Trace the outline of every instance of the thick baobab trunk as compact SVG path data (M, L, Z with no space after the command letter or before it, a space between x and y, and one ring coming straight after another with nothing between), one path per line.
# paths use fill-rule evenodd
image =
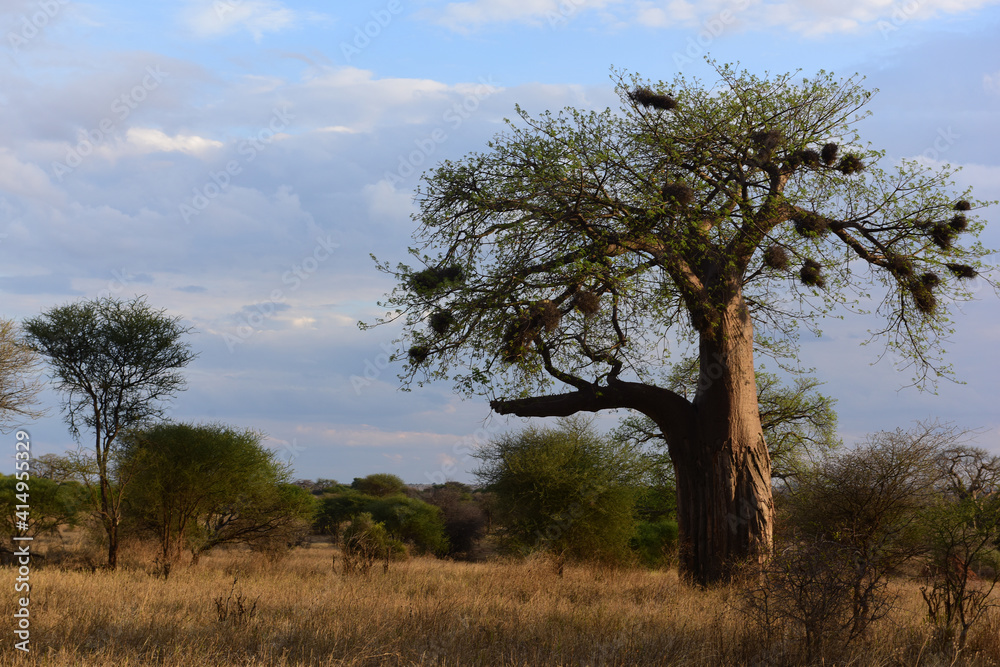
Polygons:
M761 560L771 549L773 511L769 456L760 423L753 360L752 328L748 319L735 308L724 315L720 335L702 338L700 349L701 366L699 383L689 423L667 429L670 455L675 466L680 540L680 567L682 576L701 585L727 580L741 562Z

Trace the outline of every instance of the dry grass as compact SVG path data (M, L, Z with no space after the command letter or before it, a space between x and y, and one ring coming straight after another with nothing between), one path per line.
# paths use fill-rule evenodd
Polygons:
M0 649L0 665L112 666L159 665L194 666L298 665L748 665L799 664L793 639L765 647L734 606L737 597L730 588L702 591L682 586L673 572L623 571L567 566L562 579L544 559L518 563L460 563L416 558L364 576L342 576L332 571L332 547L313 544L274 564L259 555L238 551L210 554L196 567L177 566L168 581L153 575L151 566L139 567L136 553L119 572L65 571L52 567L32 571L30 655L14 650L8 630ZM917 587L905 584L894 616L878 624L864 643L853 644L830 665L927 665L950 664L930 649L930 634ZM995 615L973 632L968 649L956 664L1000 665L1000 616ZM229 595L236 578L235 592L258 604L253 617L220 622L215 599ZM13 569L1 568L0 577L8 580L3 617L11 620L14 608Z

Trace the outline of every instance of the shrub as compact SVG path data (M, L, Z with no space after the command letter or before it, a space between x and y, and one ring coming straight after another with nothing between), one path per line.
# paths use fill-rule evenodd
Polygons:
M942 648L951 642L958 652L965 648L970 628L985 615L989 608L997 606L990 596L1000 579L1000 492L1000 458L978 448L955 446L939 453L937 461L941 473L939 494L923 514L929 552L925 572L926 584L921 590L928 609L928 616L938 628L938 641ZM984 576L979 576L973 568L978 568Z
M477 544L485 534L488 522L487 512L480 502L484 494L473 494L472 489L466 485L455 482L449 482L443 485L433 487L423 494L422 499L440 509L448 544L448 555L469 557Z
M629 559L628 543L634 532L634 511L637 489L635 480L641 477L644 465L634 449L627 444L600 437L584 419L561 419L558 429L529 428L522 432L502 437L484 446L476 455L483 464L475 473L495 496L502 544L516 554L546 549L560 556L583 560L621 561Z
M342 542L343 571L344 576L355 571L367 574L376 561L384 562L384 571L388 571L390 560L394 554L405 553L405 549L401 543L390 536L383 523L374 521L371 513L363 512L354 517L344 533Z
M387 531L395 538L411 544L421 553L443 554L447 552L448 544L440 509L420 500L402 495L394 495L389 497L373 499L364 506L376 521L383 523Z
M676 559L678 544L678 527L677 522L669 519L660 519L656 521L641 521L636 526L636 531L630 542L630 546L642 564L652 568L666 568L672 566Z
M350 487L361 493L369 496L384 497L399 494L404 494L406 491L406 486L402 479L395 475L384 473L375 473L362 478L355 478Z
M352 488L321 498L314 529L333 536L336 541L340 536L341 527L348 522L353 522L361 512L370 514L376 522L381 522L393 538L410 543L421 553L443 554L447 552L448 544L440 509L418 499L399 494L382 497L364 494Z
M891 608L885 582L866 561L864 555L841 543L824 540L816 540L787 546L777 552L764 566L757 577L740 593L740 608L756 627L761 637L769 647L777 640L779 630L790 632L804 650L806 663L835 658L838 651L865 632L871 623L885 616Z

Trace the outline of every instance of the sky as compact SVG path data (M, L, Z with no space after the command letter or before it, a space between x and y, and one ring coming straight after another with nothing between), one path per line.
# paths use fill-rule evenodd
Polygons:
M643 0L388 0L326 3L291 0L199 0L152 3L56 0L0 0L0 317L21 321L58 305L106 296L128 299L141 295L194 330L187 340L200 356L187 367L188 388L168 405L170 419L258 429L298 478L344 481L376 472L395 473L411 484L473 479L473 448L527 422L491 415L486 399L463 399L445 383L400 392L399 367L386 362L396 330L358 328L385 312L376 303L394 286L372 261L404 262L416 227L412 197L424 169L484 148L519 105L534 115L547 110L620 108L610 76L614 67L654 80L672 80L677 73L713 81L705 56L761 74L795 71L864 77L864 86L878 89L859 131L892 162L906 157L963 167L956 179L983 200L1000 200L1000 1L992 0L733 0L699 2ZM935 394L914 389L897 359L879 359L879 346L860 346L878 320L850 315L824 323L821 338L803 337L800 358L837 402L841 435L848 445L870 433L933 418L977 431L972 442L1000 454L1000 301L981 281L978 300L961 306L947 357L961 383L941 382ZM41 400L49 415L27 425L36 456L74 447L60 411L58 394L46 389ZM1000 249L1000 206L985 209L984 245ZM13 471L13 445L5 467Z

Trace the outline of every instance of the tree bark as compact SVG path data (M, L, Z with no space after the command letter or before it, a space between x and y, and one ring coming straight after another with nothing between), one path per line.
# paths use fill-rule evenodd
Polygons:
M759 417L753 358L752 324L740 305L726 310L712 335L703 335L700 344L700 376L691 418L686 424L663 424L669 451L675 468L680 542L680 569L682 576L700 585L728 580L741 564L749 561L758 562L770 552L773 528L773 507L769 456Z
M106 526L108 538L108 570L115 570L117 566L119 546L118 531L118 522L113 517Z
M104 526L108 540L108 561L107 566L109 570L116 570L117 562L119 547L118 532L118 516L114 509L111 496L112 492L105 472L99 481L102 522Z

